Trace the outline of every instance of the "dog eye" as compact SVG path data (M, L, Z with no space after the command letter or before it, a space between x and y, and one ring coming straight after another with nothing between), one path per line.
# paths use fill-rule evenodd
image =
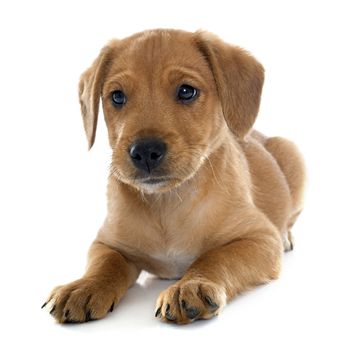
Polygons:
M126 97L122 90L117 90L113 92L112 93L112 101L115 106L120 108L121 107L126 103Z
M179 86L177 92L177 99L183 103L187 103L191 102L198 97L198 93L197 89L189 85L185 84Z

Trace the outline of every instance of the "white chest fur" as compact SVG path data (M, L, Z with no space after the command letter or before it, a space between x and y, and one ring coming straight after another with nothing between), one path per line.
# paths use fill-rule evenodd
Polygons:
M162 271L164 271L165 275L160 277L172 279L176 279L181 278L188 268L194 261L196 258L196 256L182 251L170 250L163 253L159 253L153 254L152 258L158 262L162 267Z

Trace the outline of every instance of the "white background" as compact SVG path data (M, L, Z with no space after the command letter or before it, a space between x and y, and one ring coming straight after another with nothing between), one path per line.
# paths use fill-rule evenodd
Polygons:
M1 1L0 6L0 225L1 309L0 348L5 349L61 349L107 347L111 349L146 347L155 349L200 347L204 348L219 347L241 349L281 349L308 348L349 349L349 275L350 259L349 198L350 54L349 50L350 16L345 1L194 1L98 1ZM102 46L111 38L121 38L141 30L158 27L179 28L192 31L201 28L214 32L229 42L237 44L251 51L266 67L266 79L261 108L256 127L268 135L282 135L296 141L305 156L309 174L309 181L304 211L294 229L295 251L285 255L283 272L279 280L241 296L231 303L218 318L185 326L164 325L153 317L155 301L159 292L171 283L143 275L138 284L130 290L117 309L104 320L80 325L60 326L40 307L53 286L78 278L84 270L87 250L105 216L105 190L110 154L108 147L105 126L101 116L95 147L88 153L77 98L77 84L80 73L89 66Z

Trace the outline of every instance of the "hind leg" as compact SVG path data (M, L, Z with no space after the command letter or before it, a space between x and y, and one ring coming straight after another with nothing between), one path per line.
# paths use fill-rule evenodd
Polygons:
M266 149L275 159L285 176L290 190L292 205L292 210L287 225L287 231L283 238L285 250L293 250L293 240L291 232L291 229L302 209L303 205L303 199L306 174L305 173L305 168L303 159L298 149L295 144L288 140L280 137L273 137L267 139L264 144Z
M294 241L293 236L290 230L284 232L282 237L284 250L286 252L293 250L294 246Z
M287 227L287 231L283 234L283 238L284 252L293 250L294 244L294 239L292 234L291 229L300 213L301 213L301 210L300 210L289 218L288 226Z

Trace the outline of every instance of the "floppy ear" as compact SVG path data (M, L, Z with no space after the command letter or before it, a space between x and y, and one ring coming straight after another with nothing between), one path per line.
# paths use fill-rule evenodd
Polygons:
M238 47L227 44L213 34L205 32L197 32L198 37L197 45L206 58L212 70L218 91L218 94L222 104L223 114L230 129L237 137L242 138L250 130L254 123L259 109L261 93L264 80L264 68L254 57L244 50Z
M79 97L85 132L87 137L89 150L93 146L95 138L97 123L100 99L103 81L107 73L112 54L112 46L105 46L102 50L91 66L81 75L79 83Z

